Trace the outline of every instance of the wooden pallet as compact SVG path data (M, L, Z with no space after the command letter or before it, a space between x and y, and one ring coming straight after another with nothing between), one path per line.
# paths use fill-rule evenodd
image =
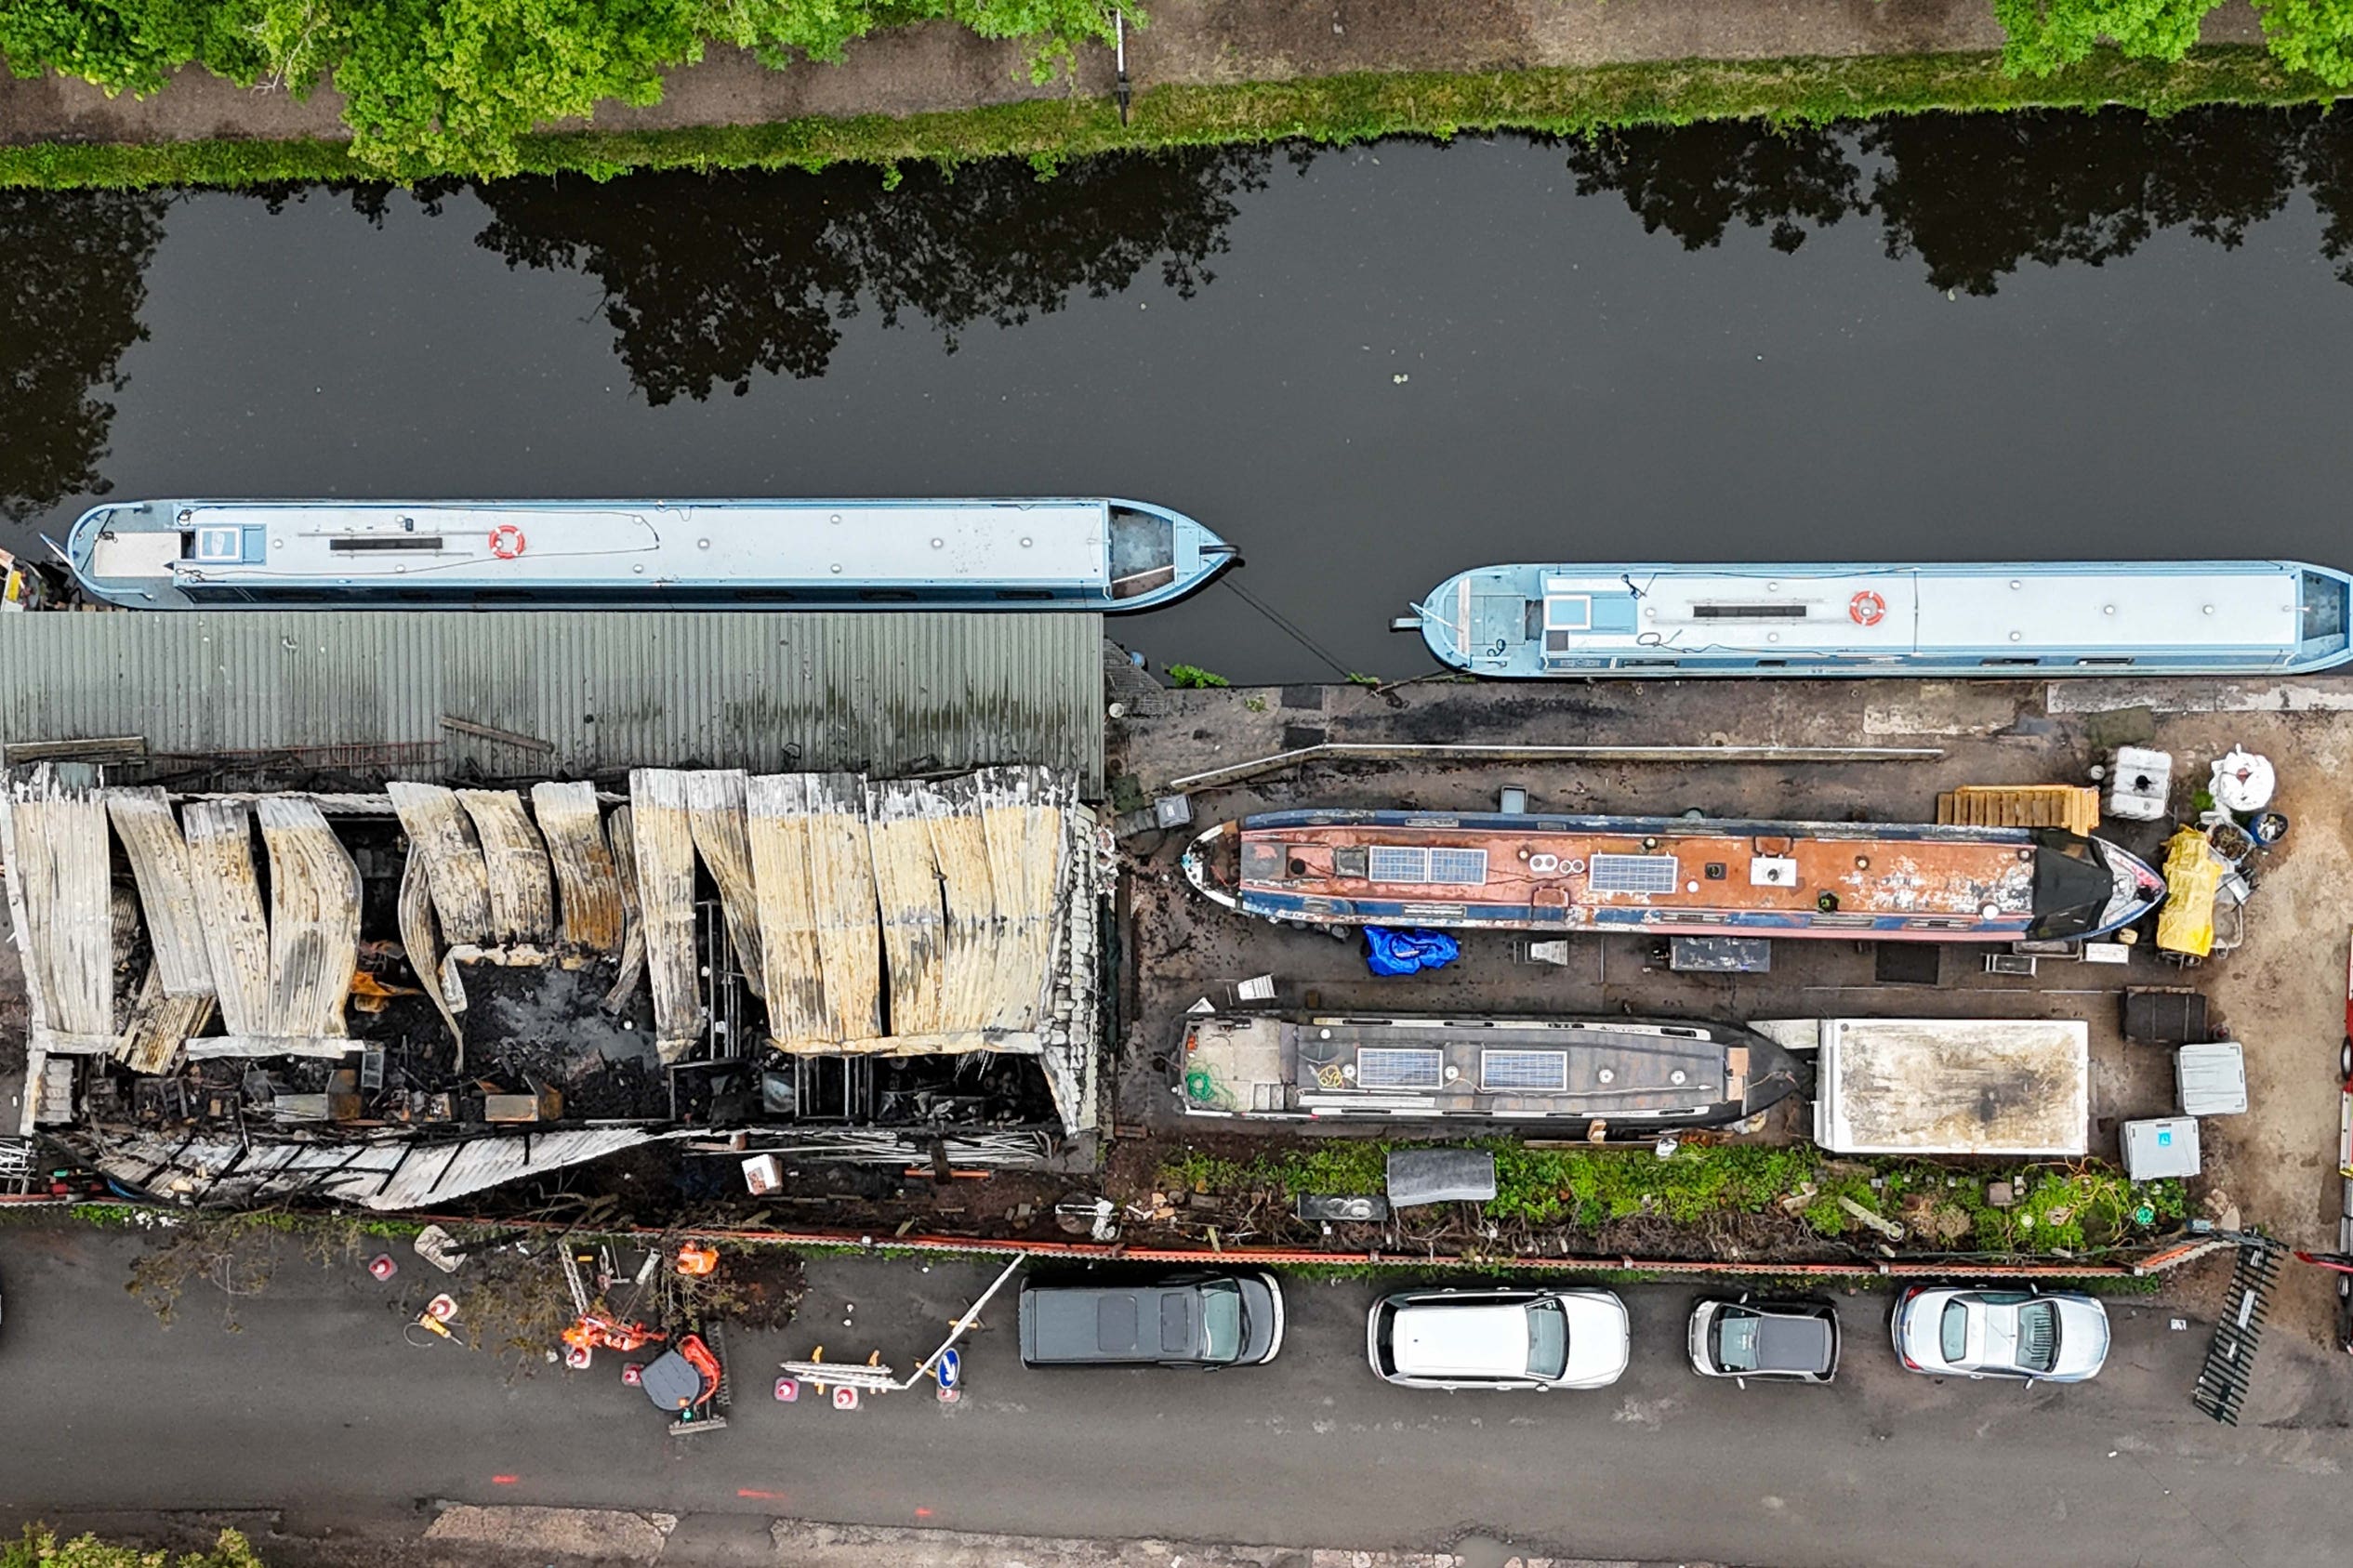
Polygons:
M2090 834L2100 821L2099 793L2097 787L2057 784L1963 786L1937 796L1937 824L1945 825L2021 827L2059 827L2077 834Z

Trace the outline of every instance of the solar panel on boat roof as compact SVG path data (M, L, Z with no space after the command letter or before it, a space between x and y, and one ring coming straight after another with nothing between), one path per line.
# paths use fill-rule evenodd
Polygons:
M1672 855L1636 855L1596 853L1592 857L1589 888L1595 892L1634 893L1668 893L1675 890L1679 881L1679 861Z
M1429 850L1421 848L1375 845L1368 849L1368 879L1377 882L1421 884L1427 882L1429 874Z
M1360 1088L1434 1090L1444 1085L1444 1052L1436 1048L1368 1048L1357 1051L1355 1084Z
M1487 851L1482 849L1438 848L1430 850L1428 881L1434 884L1481 886L1486 879Z
M1481 1087L1483 1090L1563 1091L1566 1088L1567 1057L1566 1051L1492 1048L1481 1051Z

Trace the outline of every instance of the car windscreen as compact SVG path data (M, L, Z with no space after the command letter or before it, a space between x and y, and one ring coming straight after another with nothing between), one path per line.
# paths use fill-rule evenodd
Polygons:
M1968 1308L1958 1299L1946 1303L1941 1314L1939 1350L1944 1360L1950 1364L1961 1362L1967 1353Z
M2017 1364L2021 1370L2036 1373L2049 1373L2056 1364L2059 1336L2058 1311L2056 1303L2036 1299L2018 1308L2016 1349Z
M1568 1351L1566 1318L1556 1302L1545 1300L1531 1304L1527 1310L1528 1335L1528 1372L1531 1377L1547 1380L1557 1379L1565 1374Z
M1245 1323L1241 1291L1232 1281L1210 1281L1200 1287L1205 1361L1231 1362L1239 1356L1245 1337Z
M1724 1371L1738 1373L1755 1370L1758 1364L1758 1345L1761 1321L1753 1314L1736 1308L1725 1310L1717 1320L1717 1362Z

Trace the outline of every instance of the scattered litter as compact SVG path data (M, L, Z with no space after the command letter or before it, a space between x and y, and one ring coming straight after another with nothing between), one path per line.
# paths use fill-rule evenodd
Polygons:
M2186 1319L2176 1317L2169 1319L2169 1330L2176 1332L2186 1331L2188 1325Z
M369 1261L366 1267L372 1277L379 1282L388 1281L395 1275L399 1266L389 1255L379 1254Z
M412 1242L413 1249L424 1261L446 1273L456 1273L466 1255L446 1230L438 1224L425 1226Z

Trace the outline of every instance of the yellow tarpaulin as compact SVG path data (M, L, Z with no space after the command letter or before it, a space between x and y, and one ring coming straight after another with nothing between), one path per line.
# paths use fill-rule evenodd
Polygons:
M2168 840L2164 869L2169 894L2160 913L2156 942L2159 949L2201 957L2210 955L2214 939L2214 905L2225 865L2202 834L2185 826Z

